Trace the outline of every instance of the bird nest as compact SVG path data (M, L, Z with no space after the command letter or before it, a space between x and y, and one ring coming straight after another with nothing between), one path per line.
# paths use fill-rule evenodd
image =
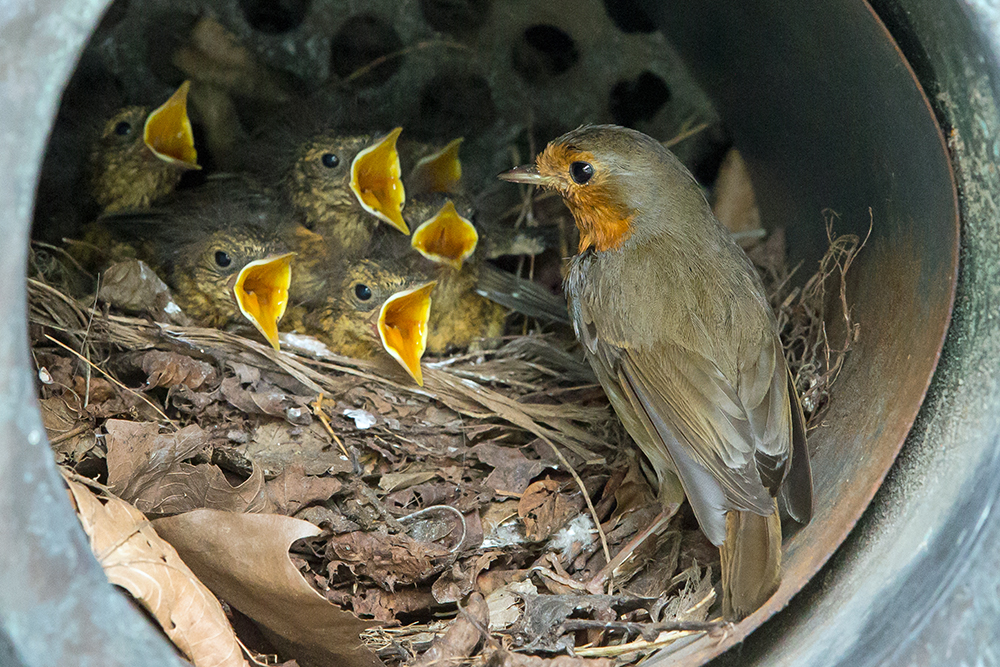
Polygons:
M688 509L663 522L641 460L565 329L545 332L534 323L512 322L498 349L424 360L424 387L417 386L390 361L361 361L329 355L303 337L285 336L282 351L232 333L125 316L96 300L72 297L57 250L35 247L28 283L32 352L38 373L41 409L51 444L96 552L112 578L152 610L178 624L176 608L197 609L199 621L181 629L190 643L172 637L194 662L207 645L221 651L236 638L258 660L324 664L333 657L351 664L455 662L542 666L543 662L627 662L718 628L715 611L718 552L704 539ZM859 333L846 299L845 275L862 244L856 236L834 236L832 214L826 217L830 246L813 277L794 286L780 230L748 249L767 286L811 428L818 424L844 357ZM165 573L149 571L149 551L183 561ZM225 602L224 613L200 612L217 604L199 581ZM143 575L116 580L110 565ZM837 345L826 334L830 322L839 322ZM99 550L100 534L115 546ZM123 552L141 535L142 547Z

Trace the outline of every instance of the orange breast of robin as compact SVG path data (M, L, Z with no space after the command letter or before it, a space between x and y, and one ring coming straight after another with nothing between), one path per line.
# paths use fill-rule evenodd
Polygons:
M592 153L561 144L551 144L538 158L537 167L540 174L558 179L564 185L560 189L573 215L580 234L578 251L582 253L592 246L600 252L616 249L630 237L634 215L610 186L606 172ZM587 162L595 166L595 176L585 185L575 184L568 176L571 163L577 161Z

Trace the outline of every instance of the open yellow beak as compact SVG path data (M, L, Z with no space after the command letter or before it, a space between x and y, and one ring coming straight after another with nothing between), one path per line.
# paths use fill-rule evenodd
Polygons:
M237 304L243 314L262 334L276 351L280 349L277 326L285 312L288 301L288 291L291 279L291 260L295 252L254 261L247 264L239 273L233 289Z
M378 330L383 346L389 354L401 364L418 385L423 386L422 373L420 361L426 347L431 300L430 295L437 282L430 282L423 285L398 292L387 299L381 308L378 319Z
M145 123L143 137L146 145L159 158L182 169L199 169L191 124L187 112L187 98L190 85L190 81L185 81L165 103L150 113Z
M454 191L460 182L462 174L462 168L458 153L463 138L456 138L439 151L420 160L414 167L407 179L410 189L415 192L428 193L449 193Z
M467 219L458 214L452 201L448 200L438 213L420 225L413 234L411 244L420 254L434 262L448 264L457 270L461 268L463 262L475 251L478 241L478 234L473 224Z
M359 152L352 162L350 187L364 209L404 233L409 234L410 230L401 213L405 200L405 190L400 176L401 171L396 143L403 128L397 127L384 138L375 144Z

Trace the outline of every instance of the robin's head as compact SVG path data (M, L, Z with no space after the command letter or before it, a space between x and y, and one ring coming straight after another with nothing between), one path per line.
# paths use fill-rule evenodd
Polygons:
M668 225L675 216L682 222L684 217L670 213L687 207L686 199L693 197L704 206L704 199L690 174L676 158L655 139L634 130L610 125L582 126L551 142L537 158L535 166L515 168L498 176L504 180L535 185L556 190L561 194L573 214L580 233L580 253L592 246L601 252L618 248L634 235L660 231L650 227Z
M187 114L187 96L189 85L186 81L163 105L151 111L147 107L131 106L118 110L104 125L90 157L91 182L95 198L103 209L111 211L148 206L151 201L170 192L185 170L199 169L191 124Z
M219 327L249 321L273 347L278 348L277 324L286 310L293 252L289 252L289 229L295 223L286 207L270 192L236 178L212 178L200 187L176 192L170 200L153 209L105 216L102 220L115 234L145 249L174 291L176 301L188 314L204 325Z
M396 143L401 130L397 129L383 137L355 136L342 136L328 131L315 134L298 146L287 176L288 185L293 202L307 213L312 220L335 215L340 211L359 206L369 213L407 234L409 230L401 214L405 198Z
M235 227L210 231L181 245L171 272L171 282L175 287L177 300L184 309L205 323L214 326L223 326L248 320L275 349L279 349L278 324L287 306L293 256L279 239L269 232L250 226L250 228Z
M331 294L322 326L333 348L339 353L360 358L371 358L382 348L396 360L418 384L422 384L420 361L427 344L427 326L434 283L411 273L395 263L369 260L359 260L347 268L337 289Z

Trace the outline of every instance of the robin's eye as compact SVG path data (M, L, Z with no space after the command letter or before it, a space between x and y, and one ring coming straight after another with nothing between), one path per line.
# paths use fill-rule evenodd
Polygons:
M215 254L215 261L218 266L224 268L228 267L232 262L231 258L226 252L222 251L217 251Z
M321 156L321 161L324 167L331 168L338 166L340 161L338 156L336 154L327 152Z
M122 136L126 136L131 132L132 128L131 124L126 121L120 121L115 125L114 130L115 134Z
M360 283L355 286L355 294L358 299L362 301L368 301L372 296L372 292L369 286Z
M367 301L368 299L372 298L372 288L362 283L358 283L358 284L354 286L354 295L363 301Z
M586 184L594 175L594 167L589 163L581 161L575 161L570 166L570 174L574 182L581 185Z

